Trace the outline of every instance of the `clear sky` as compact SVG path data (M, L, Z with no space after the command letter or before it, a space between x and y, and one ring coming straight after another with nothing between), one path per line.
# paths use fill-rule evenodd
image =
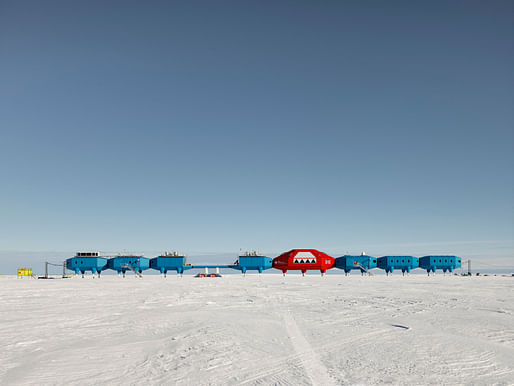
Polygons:
M173 250L192 254L223 253L255 248L271 254L297 247L318 248L334 255L364 251L375 254L408 253L416 254L447 253L471 256L488 264L514 266L514 103L513 3L509 1L220 1L0 1L0 257L84 250L147 252Z

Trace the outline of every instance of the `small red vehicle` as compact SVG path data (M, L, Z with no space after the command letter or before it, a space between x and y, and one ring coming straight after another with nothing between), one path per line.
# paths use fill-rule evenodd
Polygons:
M195 275L195 278L212 278L223 277L218 273L197 273L199 274Z
M335 259L332 257L322 252L315 249L294 249L289 251L288 251L273 259L272 267L282 271L284 275L289 270L300 270L304 276L307 270L319 270L322 275L329 269L333 267L335 263Z

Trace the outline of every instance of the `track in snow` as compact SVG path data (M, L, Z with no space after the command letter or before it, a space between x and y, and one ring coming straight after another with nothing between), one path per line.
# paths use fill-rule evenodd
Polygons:
M294 348L300 359L302 364L306 371L309 378L314 386L328 386L335 385L335 383L330 377L327 369L324 365L315 351L301 332L292 315L290 312L286 312L283 316L285 326Z

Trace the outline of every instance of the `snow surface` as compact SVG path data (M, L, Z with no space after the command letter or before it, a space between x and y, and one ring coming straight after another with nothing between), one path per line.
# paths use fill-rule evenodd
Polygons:
M262 385L406 384L514 384L514 277L475 277L402 275L369 277L333 275L322 277L312 274L305 277L292 273L284 278L280 275L254 275L196 279L191 276L162 278L157 276L119 278L115 276L46 280L0 278L0 384L97 384Z

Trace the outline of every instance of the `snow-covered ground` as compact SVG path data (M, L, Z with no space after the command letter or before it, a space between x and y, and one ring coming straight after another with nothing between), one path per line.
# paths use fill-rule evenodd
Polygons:
M34 280L0 277L0 384L112 384L251 385L255 384L296 385L371 384L514 384L514 277L402 276L374 276L370 277L333 275L322 277L313 274L305 277L292 273L284 278L280 275L230 275L216 279L196 279L191 276L162 278L158 276L146 276L142 278L107 276L97 279Z

